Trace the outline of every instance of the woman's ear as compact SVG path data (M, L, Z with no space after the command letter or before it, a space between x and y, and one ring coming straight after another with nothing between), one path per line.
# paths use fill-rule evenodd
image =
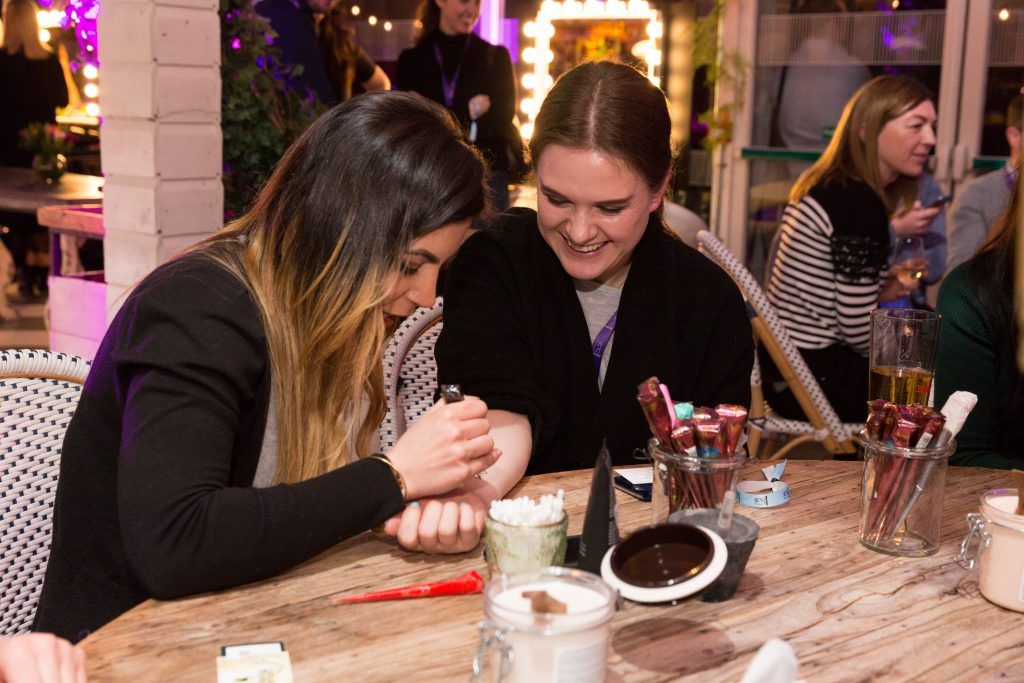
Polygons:
M672 177L673 173L671 168L666 174L664 178L654 192L649 210L650 213L656 211L664 199L668 184Z

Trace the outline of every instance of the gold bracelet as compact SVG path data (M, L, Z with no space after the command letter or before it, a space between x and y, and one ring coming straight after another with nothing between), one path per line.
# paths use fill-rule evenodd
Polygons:
M403 500L405 500L407 495L407 491L405 482L403 476L390 460L386 454L380 453L375 453L368 458L378 460L386 464L393 474L400 490Z

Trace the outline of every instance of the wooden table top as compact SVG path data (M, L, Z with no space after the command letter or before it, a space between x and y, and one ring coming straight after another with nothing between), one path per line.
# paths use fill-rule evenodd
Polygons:
M102 186L104 179L98 176L70 173L65 174L58 182L48 184L39 179L30 168L0 167L0 210L10 212L35 214L38 209L49 205L73 203L96 202L102 199Z
M644 606L624 601L613 620L608 681L738 681L758 648L771 637L785 638L798 654L801 676L808 681L884 680L979 681L1024 679L1024 615L994 606L979 596L976 580L952 561L966 530L965 513L977 510L982 492L1008 484L1008 472L951 467L947 479L941 548L935 556L918 559L888 557L863 548L857 541L861 463L792 460L785 471L793 495L790 504L770 510L739 508L763 529L737 593L730 601L714 604L690 600L675 606ZM88 655L90 681L172 680L209 682L215 680L215 660L221 645L281 640L290 654L296 681L468 680L483 608L482 595L333 606L329 597L452 577L474 568L486 576L480 549L460 556L429 556L401 551L391 542L366 534L345 542L280 577L232 590L169 602L147 601L88 637L82 644ZM572 533L580 532L588 491L590 471L528 477L515 493L533 495L564 488ZM624 533L649 522L650 506L619 493L619 526ZM755 464L740 474L742 478L760 478Z

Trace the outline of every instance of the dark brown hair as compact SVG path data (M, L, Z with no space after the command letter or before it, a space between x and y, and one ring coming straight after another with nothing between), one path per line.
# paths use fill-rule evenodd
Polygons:
M1019 421L1024 412L1024 384L1016 360L1020 337L1015 308L1015 299L1024 296L1024 291L1015 285L1020 234L1024 225L1024 191L1021 180L1022 165L1017 166L1017 179L1007 208L993 226L985 240L969 263L971 283L979 305L986 311L986 316L992 323L992 343L998 367L1007 368L1011 376L1003 379L1010 391L996 399L994 418L996 436L1005 452L1016 452L1019 448L1019 439L1024 437L1024 425Z
M399 273L403 254L414 239L485 211L485 165L479 153L465 142L455 118L442 107L412 92L376 92L353 97L322 115L288 148L247 214L192 249L215 260L245 283L259 307L266 335L278 424L276 482L303 481L369 454L369 445L386 408L380 360L387 334L382 313L392 275Z
M440 20L440 9L434 0L422 0L417 8L416 19L419 24L416 35L416 44L418 45L427 37L439 28Z
M334 0L329 10L320 22L318 39L322 58L336 96L340 103L351 97L354 83L357 52L354 40L354 31L346 25L351 16L349 0Z
M558 145L573 149L595 150L624 162L644 179L651 189L659 187L673 166L673 152L670 138L671 123L665 95L641 73L631 66L605 61L581 64L560 77L546 96L538 114L529 144L530 157L535 164L548 145Z

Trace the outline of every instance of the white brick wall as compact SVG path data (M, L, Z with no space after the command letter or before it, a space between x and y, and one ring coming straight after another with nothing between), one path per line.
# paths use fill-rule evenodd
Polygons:
M109 319L123 301L127 290L170 256L219 228L223 218L223 193L221 181L222 143L220 124L219 18L217 0L158 0L152 1L104 0L99 19L103 121L101 132L101 158L105 181L104 198L106 305Z

